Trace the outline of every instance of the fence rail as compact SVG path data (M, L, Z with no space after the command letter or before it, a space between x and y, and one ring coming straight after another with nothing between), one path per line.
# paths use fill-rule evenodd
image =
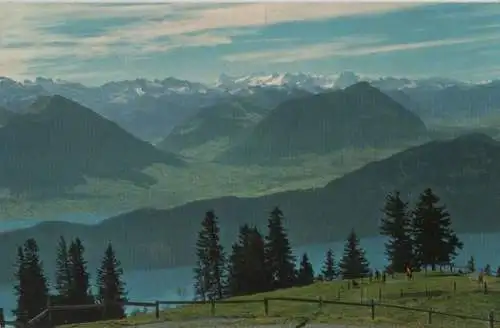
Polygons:
M456 318L466 320L470 320L488 322L490 328L494 328L496 323L500 323L500 320L495 319L492 311L486 317L474 316L443 312L428 308L410 307L399 305L380 302L373 299L368 302L353 302L323 299L322 297L315 298L281 297L267 297L262 299L246 300L226 300L204 301L165 301L145 302L135 301L117 302L105 304L65 305L59 305L49 306L39 314L31 319L27 323L23 328L36 328L38 322L47 315L50 316L53 311L64 311L103 308L109 305L115 305L149 307L154 308L155 318L160 320L160 305L211 305L211 315L215 316L216 304L240 304L263 303L264 316L269 316L270 308L270 303L274 301L289 302L297 302L314 304L318 304L318 311L322 310L323 305L338 305L371 308L371 319L375 321L376 315L376 308L382 307L416 312L427 313L428 315L427 323L432 324L433 315L437 315ZM4 320L4 311L0 307L0 327L3 328L7 325L14 326L20 328L22 327L17 322Z

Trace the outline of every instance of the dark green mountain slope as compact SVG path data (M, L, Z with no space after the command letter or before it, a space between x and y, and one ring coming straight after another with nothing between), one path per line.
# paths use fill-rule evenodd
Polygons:
M400 144L406 141L418 139L426 134L426 128L423 122L415 115L394 100L366 82L361 82L342 90L334 91L311 96L303 97L282 103L257 125L245 141L233 147L219 157L220 161L243 163L272 160L285 157L293 157L307 153L325 153L343 148L384 147Z
M200 146L209 142L215 142L220 141L228 144L235 139L244 134L246 130L256 124L267 114L268 110L260 106L256 105L249 99L230 99L209 107L203 108L194 116L188 119L182 124L175 127L171 133L161 142L157 145L160 149L177 152L194 147Z
M156 145L161 149L174 152L204 160L210 160L224 151L246 138L254 126L258 124L273 109L282 102L312 95L308 92L297 89L292 90L270 89L258 87L254 87L249 94L244 95L232 96L213 105L201 109L194 115L179 125L163 140Z
M10 263L14 261L16 246L26 238L33 237L39 239L45 263L54 263L54 251L59 233L68 236L80 236L88 245L91 265L96 265L105 243L109 240L120 250L120 258L126 268L154 268L192 264L194 259L194 243L205 211L214 209L219 217L222 231L222 240L228 247L236 236L240 224L244 223L255 224L265 230L268 213L274 206L279 205L285 214L291 240L294 245L340 240L354 227L361 237L377 235L381 211L386 193L395 189L400 190L403 196L413 199L426 187L432 187L446 204L453 217L454 226L458 232L489 232L500 231L500 201L500 143L484 135L472 134L449 141L437 141L409 149L384 160L371 163L358 170L333 181L323 188L279 193L255 198L244 198L228 197L194 202L168 210L143 209L117 216L93 227L64 223L45 223L33 228L0 234L0 256ZM0 271L0 281L11 277L10 266Z
M6 109L2 107L0 107L0 127L2 127L6 125L16 114L13 112Z
M162 152L151 145L137 139L114 123L102 117L91 110L60 96L40 97L34 104L21 115L15 115L0 131L0 185L14 193L40 194L45 196L66 191L75 185L85 182L85 177L91 177L127 180L144 185L154 183L153 179L139 171L153 163L162 163L181 166L182 162L173 155Z

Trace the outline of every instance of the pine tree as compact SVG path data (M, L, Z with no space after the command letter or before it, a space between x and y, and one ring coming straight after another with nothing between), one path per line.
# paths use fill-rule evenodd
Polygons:
M462 249L463 246L454 232L451 228L451 218L445 207L436 205L440 202L439 197L435 195L431 189L427 188L419 197L419 199L413 212L412 231L415 259L418 266L426 266L430 265L434 272L437 265L450 264L457 249Z
M266 267L265 246L264 238L256 227L253 227L248 229L242 244L243 248L243 257L245 261L244 271L246 274L245 280L248 287L247 291L251 294L267 291L271 289L269 282L268 271Z
M365 257L365 252L360 246L358 237L353 229L348 236L346 242L344 249L344 253L339 265L340 269L340 274L342 275L342 279L355 279L364 277L368 275L370 271L368 262Z
M229 290L229 295L234 296L239 295L252 294L262 292L269 290L267 272L265 265L265 260L264 239L256 227L251 228L247 225L240 227L239 241L233 245L233 251L230 258L229 265L229 275L228 280Z
M496 271L496 277L499 278L500 276L500 266L499 266Z
M314 273L313 268L306 253L304 253L301 260L297 278L297 285L302 286L311 285L314 281Z
M105 319L112 319L123 318L125 315L125 311L123 305L116 302L124 302L128 299L126 297L125 284L122 279L123 273L120 262L116 257L115 252L110 242L106 248L100 267L97 272L96 286L98 291L97 298L101 304L106 304Z
M280 209L277 207L270 213L270 217L268 221L268 234L266 237L266 243L265 247L266 251L266 265L269 270L270 284L274 289L278 289L291 287L295 284L296 278L295 261L286 232L283 227L283 222L284 216Z
M18 298L17 303L17 308L14 312L20 322L25 322L42 312L46 307L49 295L48 291L47 280L44 274L42 263L39 258L39 251L38 246L35 240L30 237L24 244L22 249L18 247L18 258L16 278L18 279L18 283L15 287L16 294Z
M12 311L16 317L18 322L22 323L26 323L29 318L27 312L29 308L29 297L27 289L29 287L28 282L28 277L26 276L27 270L24 252L22 247L18 247L17 253L17 257L15 279L17 280L17 284L14 286L15 294L17 298L17 304L16 309Z
M237 296L244 295L247 288L245 280L244 263L243 253L242 246L237 242L232 245L232 252L229 258L228 268L227 287L226 296Z
M219 233L218 220L213 211L208 211L202 223L202 228L198 235L198 238L196 246L197 250L196 254L198 259L196 267L194 271L195 275L195 292L198 298L204 299L219 299L223 298L225 289L224 283L225 279L225 270L226 260L224 251L219 238Z
M87 271L87 263L84 258L84 247L80 239L76 238L69 246L68 257L68 268L70 273L70 277L71 282L68 295L70 303L79 305L93 303L93 299L90 294L90 285L89 281L90 277Z
M60 301L63 303L68 300L71 283L71 274L69 261L68 254L68 249L67 244L63 236L61 236L59 242L57 250L56 269L56 277L55 279L56 283L55 288L58 293Z
M208 250L208 237L203 229L198 234L198 238L196 244L196 255L197 259L196 264L194 270L194 291L196 300L201 300L205 301L207 300L211 282L210 267L210 263L207 250Z
M326 254L321 274L322 274L324 280L329 281L331 281L335 279L338 275L337 268L336 270L333 252L330 248L326 253Z
M475 260L476 259L472 256L471 256L467 263L467 267L466 265L468 271L470 272L468 273L472 273L476 271Z
M440 259L440 263L445 264L449 264L451 268L454 265L453 262L458 254L458 251L463 249L463 243L459 240L457 235L453 232L452 232L448 235L447 239L447 243L446 241L445 247L441 253Z
M487 276L491 276L492 274L492 270L490 264L486 264L484 271L484 274Z
M386 236L390 239L385 245L386 251L390 264L390 266L394 272L405 272L406 266L411 264L413 260L413 254L411 236L411 220L408 214L408 203L401 200L399 192L387 194L385 205L383 209L384 217L382 218L380 230L382 235Z

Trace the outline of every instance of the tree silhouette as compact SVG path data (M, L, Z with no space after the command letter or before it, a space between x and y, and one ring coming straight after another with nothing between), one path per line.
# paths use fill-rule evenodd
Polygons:
M338 276L338 272L335 266L335 264L333 252L330 248L326 253L324 262L321 274L326 281L331 281L333 280Z
M47 280L44 274L43 265L39 258L39 249L35 239L31 238L24 243L23 248L18 248L17 271L15 275L19 283L15 286L15 290L17 297L17 307L14 311L18 321L23 322L36 316L46 308L47 302L49 296L48 289Z
M195 293L198 298L204 299L219 299L223 298L225 289L224 283L225 279L225 270L226 260L224 251L220 242L218 220L214 211L207 211L205 217L202 222L202 228L198 235L198 238L196 246L197 264L194 270L195 276Z
M105 319L116 319L125 317L125 313L123 305L116 302L123 302L127 300L126 296L125 285L122 279L123 273L120 261L116 258L116 254L110 242L106 249L99 268L97 272L96 287L97 285L97 298L101 304L106 304L105 313Z
M445 206L438 206L440 199L430 188L426 188L420 195L413 213L412 228L412 236L414 248L414 254L415 262L420 266L430 266L433 271L436 269L436 265L450 264L458 249L462 249L463 245L451 227L451 218Z
M55 288L59 296L60 301L64 303L68 301L69 293L71 286L71 274L69 261L68 254L68 249L67 244L65 238L61 236L58 244L56 262L55 284Z
M395 272L405 272L406 266L412 264L413 260L413 253L411 235L411 220L408 211L408 203L401 200L399 191L387 194L385 205L383 209L384 216L381 221L380 231L382 235L386 236L390 239L385 245L386 251L391 269Z
M268 234L266 237L266 265L269 270L273 288L278 289L291 287L295 284L296 278L295 261L286 232L283 226L284 217L282 211L276 206L270 214L268 222Z
M314 281L314 273L313 268L306 253L304 253L301 260L298 272L297 281L297 285L302 286L311 285Z
M344 249L344 253L339 265L341 274L343 279L355 279L367 276L370 271L368 262L365 257L365 252L360 246L358 238L353 228L348 236L346 242Z

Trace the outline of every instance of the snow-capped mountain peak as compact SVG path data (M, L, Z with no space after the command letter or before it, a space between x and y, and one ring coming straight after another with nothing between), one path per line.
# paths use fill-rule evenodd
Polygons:
M363 76L350 71L345 71L338 74L332 74L326 75L306 73L283 73L261 74L253 74L245 76L231 76L223 74L219 77L215 83L215 87L218 88L232 91L239 90L244 90L255 87L294 88L301 89L315 93L330 89L342 89L361 81L366 81L383 90L398 90L417 87L433 89L440 89L455 85L465 85L466 83L448 79L438 78L412 79L401 77L375 77Z

